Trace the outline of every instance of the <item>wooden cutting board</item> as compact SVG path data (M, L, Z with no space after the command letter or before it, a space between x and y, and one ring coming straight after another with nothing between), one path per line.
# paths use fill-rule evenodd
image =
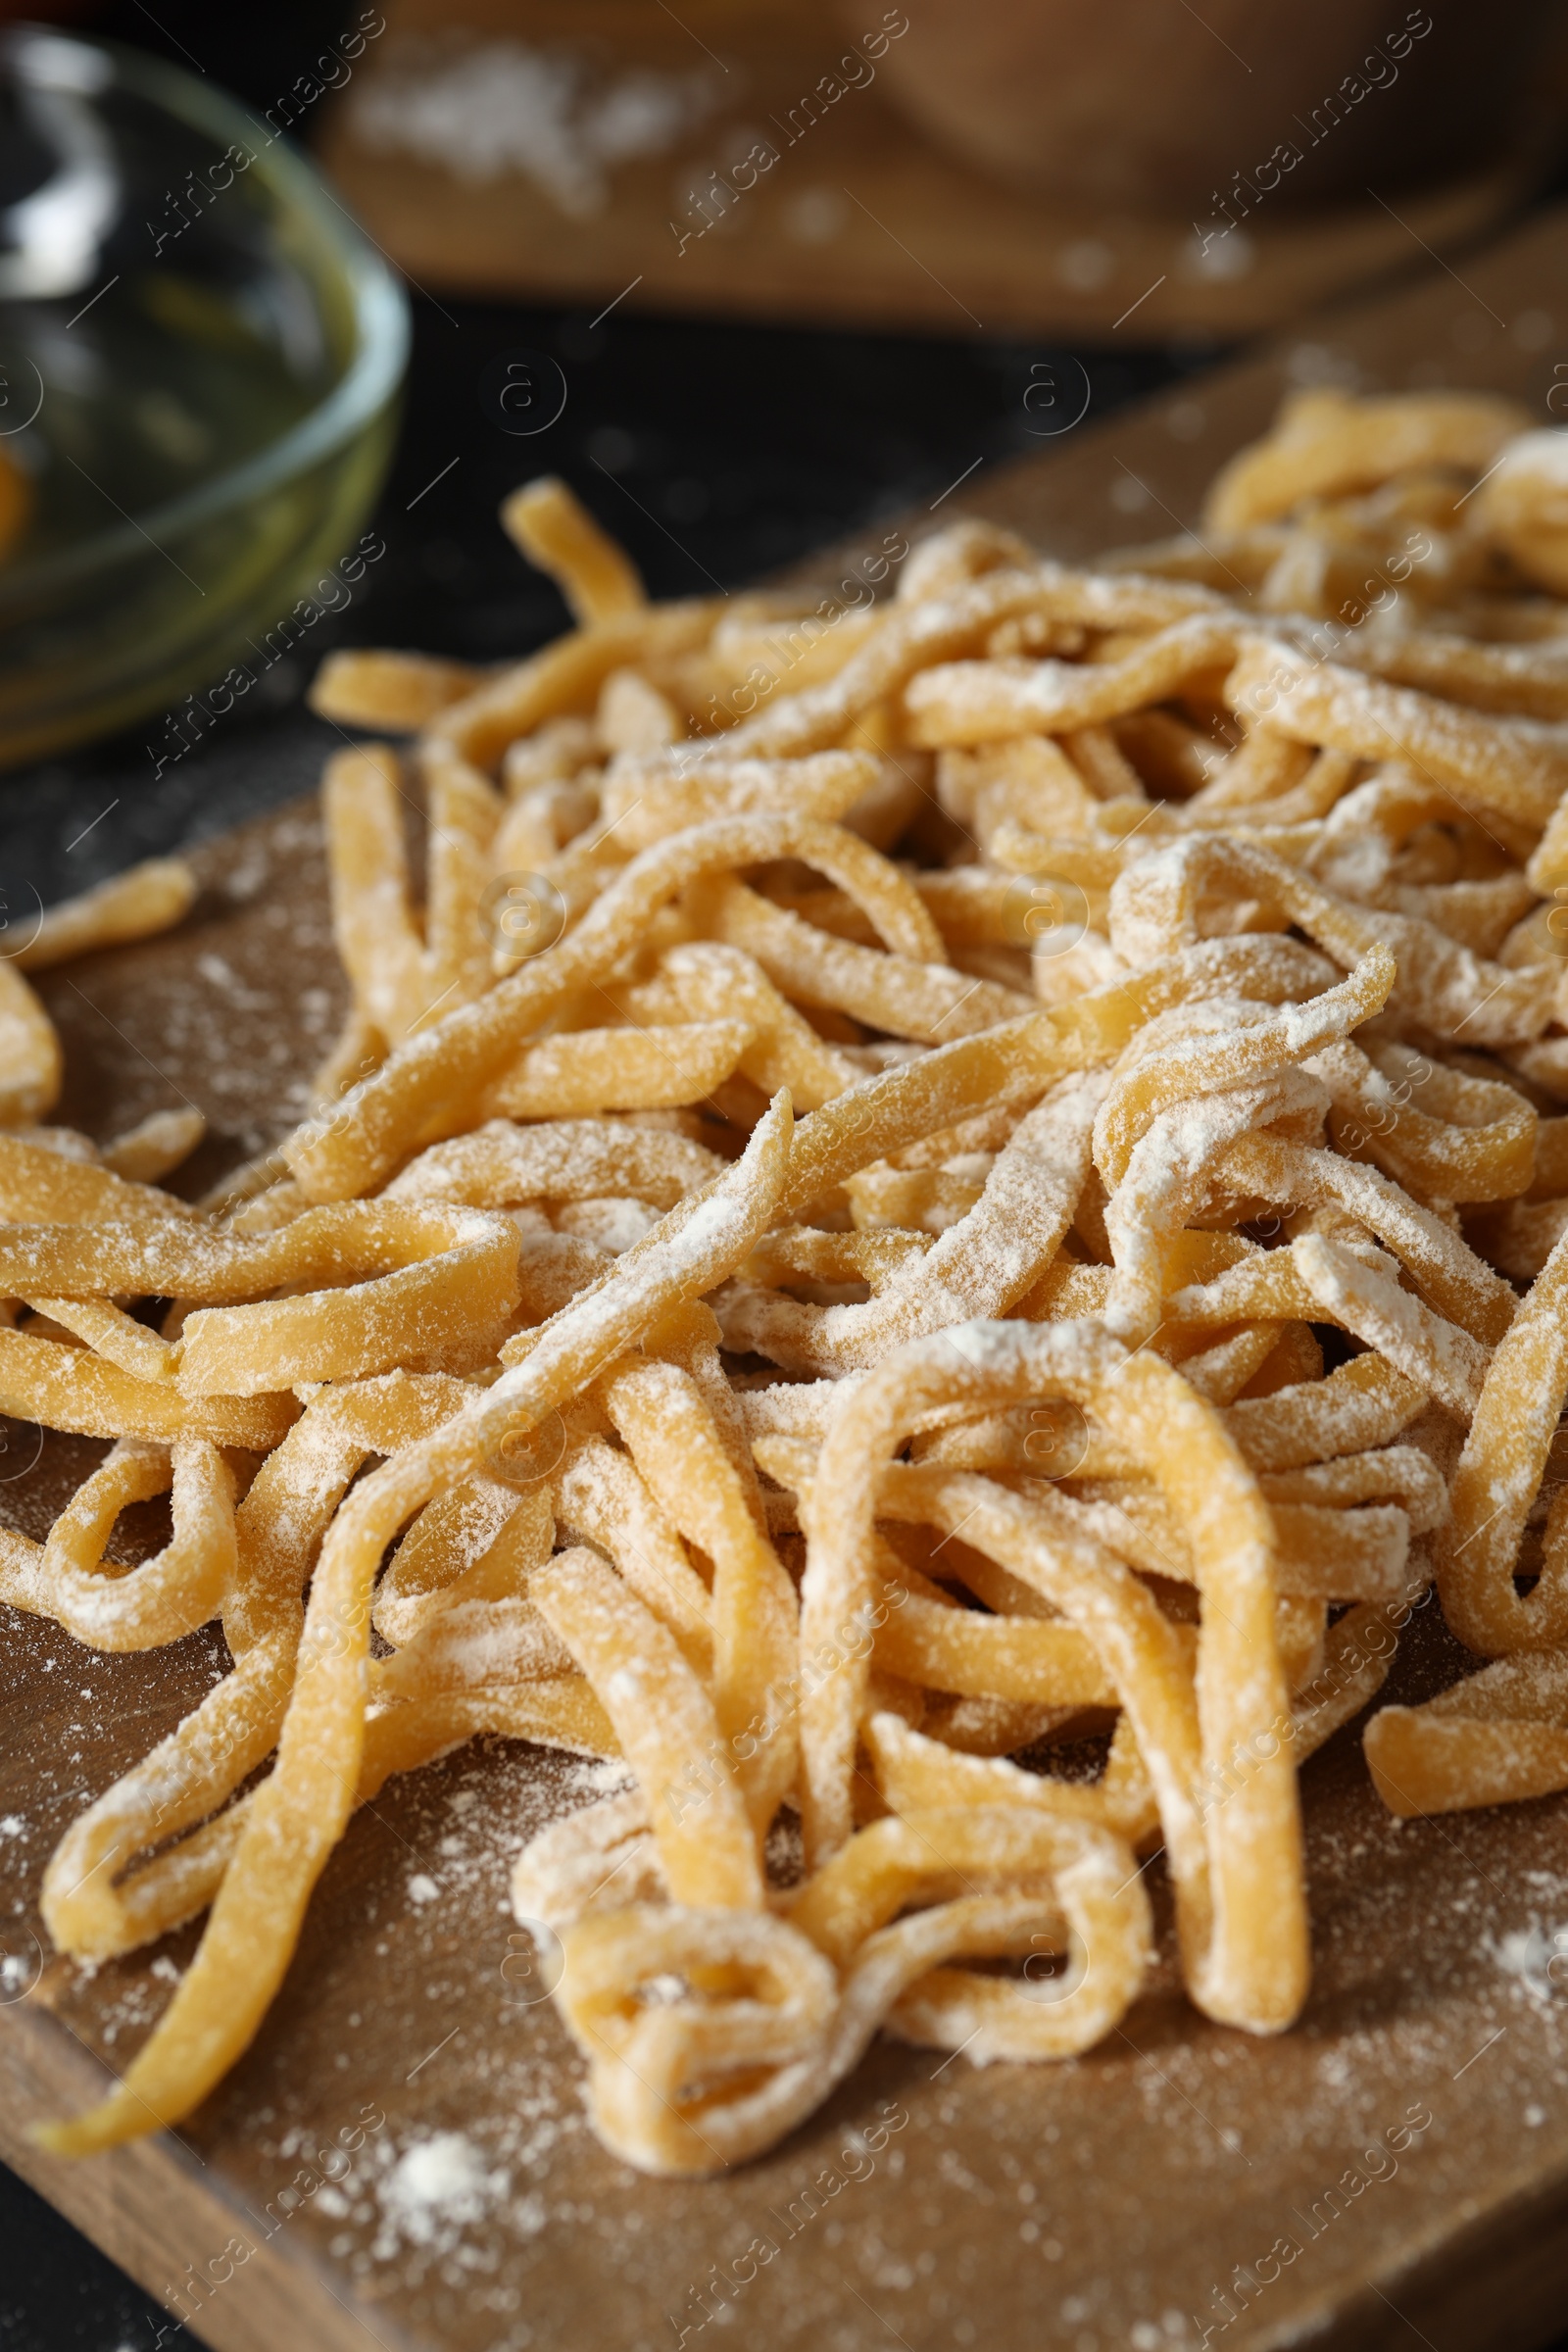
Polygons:
M387 0L387 32L367 48L323 123L319 157L362 221L416 284L440 292L581 305L592 315L610 304L797 322L1161 341L1184 331L1231 338L1272 328L1352 289L1423 266L1428 251L1455 255L1501 222L1544 174L1559 144L1564 95L1538 76L1539 116L1502 160L1415 192L1383 187L1331 207L1302 210L1264 200L1227 231L1228 214L1201 206L1203 240L1186 219L1018 193L931 145L884 94L884 83L834 0L684 0L679 10L626 0ZM549 102L556 122L629 98L634 76L651 74L686 115L657 147L600 169L534 120L541 76L565 63L581 94ZM865 33L906 12L866 7ZM777 161L748 166L760 140Z
M1207 2340L1252 2352L1310 2333L1329 2347L1527 2352L1561 2325L1568 2279L1568 1990L1550 1979L1553 1931L1568 1928L1568 1799L1401 1826L1374 1798L1351 1726L1303 1774L1316 1951L1313 1995L1297 2031L1263 2042L1203 2022L1177 1992L1158 1863L1150 1871L1165 1936L1154 1987L1103 2045L1071 2065L985 2068L883 2042L829 2104L776 2152L720 2182L648 2181L605 2155L581 2119L577 2065L505 1904L509 1859L539 1824L599 1792L611 1775L523 1746L485 1740L391 1785L354 1823L313 1900L299 1953L261 2036L217 2095L173 2133L75 2166L41 2156L24 2135L28 2120L83 2105L143 2038L194 1944L193 1929L93 1975L50 1953L35 1905L42 1863L73 1814L193 1704L221 1662L210 1633L147 1656L96 1657L44 1622L8 1614L0 1641L0 1858L4 1859L0 2153L220 2352L680 2352L706 2336L767 2352L1190 2352ZM205 895L178 936L82 961L44 982L72 1072L63 1114L107 1135L155 1105L196 1102L230 1157L278 1132L340 1009L315 811L303 805L199 852ZM1187 516L1218 459L1265 421L1285 381L1314 372L1370 385L1446 380L1515 389L1544 421L1568 320L1568 253L1561 215L1396 304L1318 324L1276 353L956 493L945 506L1008 516L1067 556ZM0 1461L0 1513L37 1537L100 1447L13 1426ZM1413 1699L1453 1676L1461 1660L1433 1608L1411 1625L1389 1694Z

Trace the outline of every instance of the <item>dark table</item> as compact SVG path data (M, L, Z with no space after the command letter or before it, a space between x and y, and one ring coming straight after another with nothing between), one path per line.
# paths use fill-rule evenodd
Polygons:
M523 564L495 519L501 499L523 478L562 473L636 562L655 597L708 594L752 582L885 514L941 505L957 480L1019 451L1043 448L1036 366L1046 362L1082 400L1072 356L1037 345L826 333L643 318L618 309L595 327L587 315L416 299L414 351L400 446L373 526L386 545L339 612L322 618L196 747L155 778L155 762L174 739L160 713L108 744L0 779L0 890L18 921L31 916L35 889L47 905L141 858L233 825L314 786L337 732L303 710L302 693L331 644L391 644L490 662L525 655L567 624L555 587ZM483 389L493 364L523 353L556 365L566 402L556 423L528 437L507 431ZM1092 418L1206 362L1211 345L1179 352L1082 353Z

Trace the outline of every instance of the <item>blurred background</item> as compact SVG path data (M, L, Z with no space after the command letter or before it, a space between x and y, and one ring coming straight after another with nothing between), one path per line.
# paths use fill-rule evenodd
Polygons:
M888 514L941 510L1010 458L1062 445L1078 426L1339 297L1423 270L1490 234L1558 185L1568 95L1563 0L1514 0L1435 16L1396 0L1108 0L1091 12L1062 0L282 0L263 11L65 0L21 17L0 1L0 800L8 871L45 899L309 786L327 736L299 707L302 685L329 644L372 640L491 662L525 652L564 620L553 588L524 569L493 521L498 499L522 476L562 472L666 596L753 579Z
M527 653L565 623L555 589L523 566L494 519L503 494L533 473L562 473L665 597L738 586L909 514L940 519L1009 460L1070 454L1081 427L1340 299L1444 268L1565 188L1568 6L1549 0L1433 10L1379 0L388 0L220 11L176 0L12 9L0 0L0 906L44 902L311 790L336 734L301 702L319 657L336 643L389 643L489 663ZM0 2338L8 2352L153 2352L161 2312L10 2175L0 2176ZM1554 320L1527 308L1509 325L1515 342L1550 361ZM1464 381L1469 328L1459 320L1447 380Z

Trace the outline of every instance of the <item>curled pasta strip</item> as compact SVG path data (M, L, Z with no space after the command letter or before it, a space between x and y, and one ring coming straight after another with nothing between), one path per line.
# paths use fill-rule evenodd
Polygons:
M7 1223L96 1225L104 1222L140 1230L200 1223L197 1210L150 1184L138 1183L93 1160L72 1156L18 1136L0 1135L0 1214Z
M1283 1645L1291 1631L1285 1599L1325 1599L1380 1602L1396 1600L1407 1588L1410 1520L1396 1504L1345 1509L1288 1500L1266 1494L1275 1535L1274 1563L1276 1583L1282 1598L1280 1636ZM1158 1494L1134 1481L1097 1480L1077 1484L1071 1496L1058 1498L1074 1522L1115 1555L1163 1578L1197 1582L1195 1563L1180 1525Z
M852 941L827 937L788 908L774 906L742 883L730 881L716 887L704 903L705 917L720 939L751 954L779 990L808 1004L830 1006L891 1033L938 1044L1020 1014L1030 1002L1021 992L963 973L938 957L922 963L907 956L878 954Z
M1568 716L1568 682L1550 645L1477 645L1473 637L1462 637L1443 628L1422 628L1375 645L1360 645L1352 636L1340 649L1340 660L1355 668L1367 668L1402 687L1416 687L1478 710L1508 710L1528 719L1560 719Z
M220 1303L344 1274L349 1281L379 1256L416 1261L456 1246L500 1243L505 1228L486 1216L437 1203L389 1206L358 1202L323 1211L309 1211L273 1232L247 1238L172 1224L142 1233L120 1225L0 1227L0 1275L14 1294L49 1287L69 1296L119 1293L170 1295Z
M647 601L638 573L620 548L605 534L565 484L554 476L538 477L510 496L502 508L503 526L528 560L562 585L578 622L587 627L642 613Z
M511 1881L512 1903L518 1917L540 1921L559 1933L592 1912L617 1912L637 1903L667 1903L668 1887L650 1828L647 1802L640 1787L633 1787L568 1813L535 1834L514 1865Z
M653 608L630 610L581 626L527 659L476 683L471 692L442 710L430 731L482 772L493 772L514 745L565 714L590 709L612 673L632 663L679 658L700 648L711 632L721 600L683 600Z
M182 1395L246 1396L285 1389L297 1380L358 1377L427 1359L444 1317L499 1340L499 1326L515 1304L516 1234L507 1222L473 1210L431 1202L352 1204L306 1212L275 1232L247 1239L171 1222L147 1230L117 1227L17 1227L0 1230L0 1282L17 1294L131 1292L209 1300L261 1299L254 1305L205 1307L186 1318L175 1376ZM267 1300L268 1291L326 1282L340 1287Z
M757 1913L637 1905L567 1928L561 1994L569 2026L588 2058L595 2124L610 2146L642 2169L666 2174L710 2173L773 2143L844 2079L886 2018L914 2037L952 2046L975 2010L986 2055L1065 2056L1091 2044L1124 2012L1140 1985L1149 1953L1148 1902L1125 1846L1102 1831L1004 1808L960 1808L874 1824L806 1889L790 1922ZM940 1968L957 1953L1026 1952L1071 1936L1079 1960L1074 1982L1054 1999L1031 1998L1035 1989ZM651 2005L638 1989L656 1976L683 1985L677 1998ZM722 1969L734 1989L715 1995L698 1989L711 1970ZM889 1926L900 1906L924 1895L930 1905ZM912 1987L922 1996L906 2012L900 2001ZM956 1888L991 1886L999 1892L956 1894Z
M196 894L195 877L181 859L154 859L47 910L40 909L31 936L0 958L0 1125L15 1126L44 1118L58 1099L63 1073L62 1049L51 1019L23 973L45 968L91 950L140 938L168 928L184 916Z
M1052 1014L1035 1013L881 1071L808 1115L800 1125L780 1208L791 1214L806 1210L830 1189L871 1162L989 1104L1010 1107L1036 1099L1063 1069L1080 1066L1086 1056L1063 1044L1059 1025Z
M939 664L925 668L905 692L914 743L930 747L992 742L1031 731L1070 734L1168 697L1196 674L1231 665L1239 646L1239 629L1231 615L1200 613L1153 634L1117 662L1091 663L1002 662Z
M798 1211L860 1167L985 1105L1006 1106L1039 1094L1054 1079L1114 1059L1145 1020L1172 1004L1243 982L1262 996L1282 1000L1330 976L1332 967L1294 942L1204 942L1063 1007L1004 1023L975 1037L940 1047L919 1060L887 1070L813 1113L801 1124L783 1207Z
M1348 979L1305 1004L1271 1013L1261 1005L1247 1023L1224 1034L1180 1037L1160 1050L1145 1053L1114 1082L1096 1121L1096 1162L1107 1183L1120 1182L1136 1143L1164 1109L1175 1103L1248 1083L1312 1052L1321 1044L1344 1039L1348 1030L1383 1007L1395 977L1395 959L1388 950L1377 946L1361 958Z
M1401 760L1438 787L1450 791L1459 807L1474 806L1528 826L1544 826L1568 781L1568 747L1541 722L1523 717L1496 718L1453 706L1410 687L1383 683L1333 662L1320 662L1276 642L1254 638L1246 647L1228 687L1241 709L1292 736L1368 758Z
M697 1381L689 1371L667 1362L633 1363L610 1376L603 1391L607 1409L669 1522L712 1560L712 1705L719 1735L734 1755L753 1824L763 1835L795 1776L795 1727L787 1702L798 1646L798 1609L794 1588L775 1553L747 1486L722 1443Z
M775 808L782 800L816 817L841 821L879 778L878 763L871 755L859 752L827 752L797 760L738 760L722 765L710 759L693 769L689 751L656 760L627 753L610 766L602 792L602 813L628 854L714 817Z
M737 1067L757 1086L769 1095L783 1085L802 1108L810 1110L859 1081L861 1069L819 1036L774 985L754 956L717 941L703 941L666 951L657 978L636 988L607 992L629 1019L716 1018L721 1014L750 1024L752 1035L740 1051Z
M1276 1642L1268 1511L1212 1409L1157 1356L1127 1354L1096 1327L973 1324L905 1347L859 1384L831 1423L807 1516L809 1540L803 1598L802 1643L854 1642L876 1598L876 1556L870 1541L878 1470L922 1405L955 1397L980 1405L1006 1403L1032 1394L1064 1395L1138 1449L1187 1526L1205 1600L1198 1686L1205 1761L1245 1748L1288 1702ZM1277 1755L1263 1764L1213 1826L1209 1866L1212 1924L1194 1935L1189 1966L1193 1996L1211 2014L1266 2032L1288 2024L1305 1993L1306 1947L1295 1779ZM865 1661L856 1646L802 1703L803 1810L808 1855L826 1859L850 1835L854 1743L865 1687Z
M352 1797L355 1807L371 1801L392 1774L413 1771L483 1733L537 1742L598 1759L617 1753L613 1733L581 1676L551 1674L502 1688L467 1687L424 1694L368 1716L361 1773ZM71 1944L65 1924L56 1939L89 1959L109 1958L153 1940L197 1916L214 1901L253 1812L254 1793L247 1793L113 1888L112 1927L107 1910L98 1936ZM64 1923L73 1917L76 1882L67 1881L54 1901L54 1915Z
M400 1543L378 1586L370 1615L375 1632L399 1646L416 1642L437 1620L469 1609L468 1625L491 1623L484 1609L473 1615L469 1604L521 1597L531 1573L549 1558L555 1536L553 1497L547 1487L523 1493L483 1475L464 1483L426 1506Z
M864 1281L875 1294L911 1258L926 1254L933 1237L901 1229L875 1230L845 1234L793 1225L765 1236L748 1262L748 1273L757 1281L770 1286L797 1276L831 1282Z
M1065 1708L1115 1704L1115 1690L1090 1641L1070 1626L1011 1611L982 1615L959 1606L889 1551L878 1554L884 1580L876 1606L884 1619L872 1652L873 1669L919 1688L936 1689L984 1700L1011 1702L1036 1714Z
M607 980L621 957L638 943L655 914L688 884L710 874L781 857L798 857L813 864L863 903L894 951L940 959L941 940L912 888L889 863L853 835L815 818L774 814L719 818L644 852L606 889L573 932L469 1004L425 1030L352 1093L331 1121L302 1130L284 1150L293 1174L313 1200L339 1200L371 1189L416 1148L461 1129L474 1098L569 994Z
M1375 1787L1389 1810L1402 1817L1436 1814L1542 1796L1568 1786L1568 1657L1561 1648L1532 1648L1501 1658L1417 1707L1388 1706L1373 1717L1363 1737L1364 1749Z
M1321 1381L1289 1386L1273 1396L1236 1401L1221 1416L1244 1457L1257 1473L1283 1473L1319 1462L1332 1461L1389 1442L1412 1422L1426 1401L1424 1391L1374 1353L1339 1365Z
M873 1712L862 1729L862 1740L880 1790L895 1813L906 1815L917 1809L959 1804L1032 1806L1104 1826L1137 1849L1158 1833L1159 1811L1128 1715L1119 1714L1105 1769L1099 1781L1088 1785L1024 1769L1004 1755L976 1755L910 1727L895 1714Z
M220 1596L224 1635L235 1663L179 1726L86 1810L66 1834L45 1874L42 1909L51 1935L63 1949L93 1960L129 1947L203 1907L221 1878L200 1878L201 1893L189 1894L182 1841L128 1880L119 1878L139 1852L202 1823L271 1750L287 1704L303 1616L302 1596L319 1543L353 1476L369 1453L394 1449L411 1435L435 1427L462 1403L466 1392L455 1381L400 1375L320 1395L269 1455L231 1518L232 1572ZM225 1863L239 1824L220 1830L193 1835ZM101 1470L96 1497L82 1489L72 1507L81 1525L96 1500L117 1491Z
M622 1191L666 1209L719 1174L722 1164L712 1152L683 1137L606 1120L563 1120L522 1127L498 1119L421 1153L385 1189L384 1200L437 1200L492 1210L530 1200L593 1200Z
M1326 1311L1442 1402L1464 1415L1474 1411L1490 1362L1487 1350L1459 1326L1439 1315L1342 1245L1319 1235L1305 1235L1292 1249L1309 1291Z
M1533 1107L1509 1086L1448 1070L1399 1046L1372 1046L1366 1051L1346 1041L1315 1053L1309 1066L1329 1087L1333 1102L1331 1125L1336 1145L1352 1156L1368 1156L1410 1192L1451 1202L1511 1200L1532 1180L1537 1120ZM1408 1099L1419 1088L1420 1103Z
M1259 1125L1313 1118L1321 1106L1321 1089L1300 1070L1288 1066L1268 1080L1208 1095L1159 1113L1134 1148L1122 1179L1105 1209L1104 1227L1115 1267L1101 1309L1107 1324L1131 1345L1150 1339L1161 1319L1165 1248L1224 1162L1224 1147L1250 1138Z
M1214 604L1212 597L1183 584L1110 580L1045 562L1019 567L1002 564L933 600L900 604L873 626L867 638L830 681L776 700L713 746L709 757L732 757L736 752L772 757L796 756L829 746L867 710L896 696L918 669L976 651L984 635L999 624L1027 613L1084 622L1103 628L1158 626Z
M1344 965L1354 965L1379 944L1396 958L1397 974L1391 1002L1444 1037L1461 1036L1470 1047L1527 1042L1541 1033L1554 1014L1554 974L1529 968L1513 971L1488 963L1420 919L1361 905L1321 888L1263 846L1232 836L1180 840L1131 864L1111 891L1110 936L1119 953L1135 965L1187 944L1197 937L1200 894L1227 888L1278 908Z
M1235 530L1286 514L1303 499L1327 497L1375 483L1408 468L1449 465L1482 474L1527 419L1516 404L1502 399L1468 393L1387 395L1356 401L1338 389L1316 388L1286 401L1270 434L1245 448L1222 468L1210 486L1204 508L1204 522L1221 531Z
M899 1519L926 1518L951 1538L962 1527L966 1544L982 1552L1064 1616L1089 1645L1124 1713L1164 1826L1179 1888L1201 1907L1201 1856L1196 1851L1192 1789L1199 1768L1200 1743L1190 1642L1161 1612L1147 1589L1093 1536L1081 1529L1063 1498L1043 1486L1028 1499L967 1473L895 1468L883 1474L877 1509ZM1046 1781L1041 1791L1055 1800L1066 1794L1061 1784ZM1036 1632L1057 1636L1065 1630L1049 1620L1036 1622ZM1103 1693L1081 1689L1063 1694L1092 1703ZM903 1629L903 1611L889 1623Z
M689 1662L706 1684L710 1680L712 1665L712 1595L691 1563L683 1543L627 1454L594 1437L575 1449L557 1485L558 1509L564 1527L606 1553L644 1604L671 1631Z
M838 1373L873 1365L892 1345L971 1316L1003 1313L1027 1290L1054 1254L1073 1215L1087 1169L1091 1124L1102 1086L1093 1079L1067 1081L1023 1120L992 1168L976 1205L926 1252L905 1258L867 1304L824 1307L743 1291L722 1312L730 1345L755 1348L793 1369Z
M597 1554L582 1550L561 1554L535 1583L540 1605L598 1692L643 1789L663 1875L674 1900L756 1910L763 1899L759 1845L729 1741L722 1736L713 1703L666 1630ZM696 1757L707 1767L695 1793L689 1766Z
M524 1049L514 1063L486 1087L477 1105L481 1114L500 1113L514 1119L571 1118L608 1109L636 1110L677 1106L702 1101L735 1071L757 1032L740 1018L668 1024L653 1030L605 1028L564 1033Z
M1413 1445L1391 1445L1373 1449L1262 1475L1259 1485L1278 1514L1281 1505L1320 1505L1342 1507L1385 1500L1396 1502L1407 1517L1412 1534L1427 1535L1445 1523L1448 1512L1447 1487L1444 1477L1429 1454Z
M1266 1250L1254 1248L1204 1282L1188 1285L1167 1293L1168 1319L1185 1331L1231 1324L1241 1319L1257 1316L1309 1319L1320 1312L1318 1301L1299 1268L1294 1245ZM1361 1255L1370 1257L1376 1247L1365 1242L1346 1245Z
M1075 1966L1065 1983L1037 1985L937 1967L902 1992L890 2022L908 2039L956 2049L971 2034L981 2062L995 2057L1060 2058L1092 2045L1124 2014L1141 1985L1152 1944L1147 1899L1125 1843L1102 1829L1011 1806L926 1809L871 1824L808 1882L792 1907L790 1921L849 1973L843 2009L854 2012L857 1992L915 1954L936 1959L924 1937L911 1934L906 1944L887 1925L912 1900L934 1901L936 1915L916 1913L953 1952L1019 1954L1029 1948L1072 1946Z
M407 1445L354 1490L338 1509L317 1564L294 1682L271 1775L256 1794L195 1958L152 2035L111 2097L73 2123L50 2127L48 2145L76 2154L115 2143L146 2128L146 2113L174 2120L197 2102L251 2041L286 1965L311 1891L349 1816L365 1746L365 1674L371 1586L385 1546L420 1506L478 1467L504 1442L574 1395L653 1319L712 1287L740 1261L775 1209L790 1152L788 1099L781 1099L759 1125L742 1159L710 1188L671 1211L653 1235L617 1259L599 1285L527 1339L523 1357L429 1437Z
M217 1613L236 1573L233 1480L218 1446L202 1439L184 1438L164 1448L122 1441L77 1490L41 1547L6 1530L0 1564L0 1596L12 1605L50 1616L80 1642L98 1650L136 1650L173 1641L205 1624ZM123 1508L169 1491L172 1483L173 1533L164 1549L124 1575L108 1576L104 1548Z
M287 1393L186 1395L166 1378L146 1379L88 1349L21 1331L0 1329L0 1411L60 1431L159 1444L198 1437L215 1445L266 1452L278 1444L298 1414L298 1402Z
M1378 1350L1428 1394L1468 1415L1485 1374L1489 1353L1468 1333L1397 1287L1397 1267L1379 1252L1308 1232L1286 1249L1244 1260L1204 1287L1172 1295L1172 1313L1195 1322L1229 1322L1241 1315L1270 1314L1335 1322Z
M561 1997L566 2021L590 2063L590 2093L597 2130L613 2151L647 2171L674 2174L713 2172L768 2144L816 2103L827 2073L822 2043L838 2007L836 1975L828 1959L787 1923L754 1908L699 1907L678 1901L666 1907L642 1904L584 1918L564 1932ZM655 1978L684 1985L715 1972L735 1989L715 1998L696 1989L657 2005L638 1998L643 1985ZM767 2070L762 2086L730 2090L760 2067Z
M1485 1345L1495 1345L1512 1322L1518 1302L1512 1291L1442 1219L1413 1200L1379 1171L1331 1152L1271 1136L1255 1135L1230 1142L1216 1165L1225 1182L1239 1197L1304 1208L1332 1207L1345 1211L1396 1255L1419 1289L1444 1316Z
M1559 1498L1552 1499L1540 1581L1527 1596L1517 1592L1513 1572L1525 1520L1543 1479L1568 1387L1568 1350L1563 1300L1568 1282L1567 1239L1558 1243L1492 1356L1451 1486L1453 1543L1439 1566L1439 1584L1446 1617L1460 1639L1484 1654L1554 1648L1568 1639L1568 1559Z

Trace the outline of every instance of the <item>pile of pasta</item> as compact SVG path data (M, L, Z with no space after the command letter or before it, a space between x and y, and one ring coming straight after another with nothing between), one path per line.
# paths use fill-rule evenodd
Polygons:
M1499 1802L1568 1786L1568 1507L1552 1451L1568 1380L1568 442L1495 398L1311 393L1218 477L1200 532L1073 569L974 519L928 536L861 609L786 590L650 606L632 569L558 482L530 484L503 512L519 548L563 584L576 626L538 656L488 675L400 653L334 655L314 699L338 725L389 735L334 757L324 786L336 930L353 1010L305 1125L197 1206L160 1186L160 1149L63 1137L17 1082L0 1156L0 1404L114 1443L42 1544L0 1540L0 1595L102 1650L172 1642L216 1619L233 1663L184 1721L76 1820L47 1868L43 1914L61 1951L97 1962L208 1913L196 1955L124 2080L49 2144L84 2152L185 2116L258 2033L332 1848L382 1783L486 1732L625 1762L626 1786L550 1825L515 1864L514 1903L548 1958L602 2139L645 2171L704 2174L771 2146L845 2079L878 2030L980 2062L1069 2057L1115 2028L1152 1965L1148 1862L1162 1853L1184 1985L1206 2016L1260 2034L1289 2028L1309 1988L1299 1768L1379 1693L1410 1615L1432 1592L1477 1668L1429 1704L1372 1713L1364 1752L1385 1802L1404 1815ZM168 1491L172 1539L132 1569L109 1556L118 1513ZM410 812L426 828L417 906Z

